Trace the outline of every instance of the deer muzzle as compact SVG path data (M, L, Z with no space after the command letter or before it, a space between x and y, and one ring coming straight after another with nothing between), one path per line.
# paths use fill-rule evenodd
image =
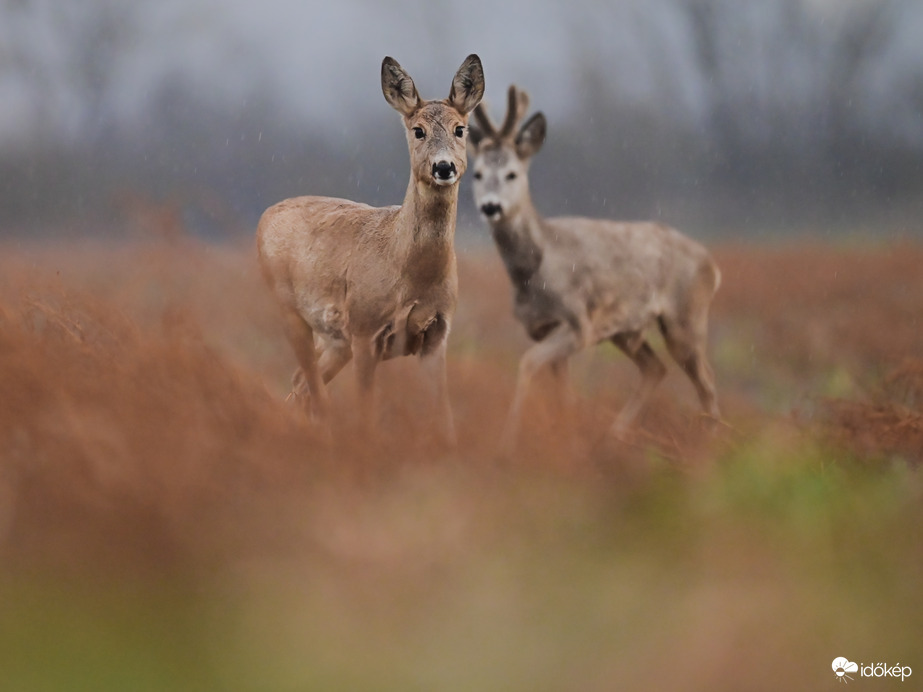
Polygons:
M441 160L433 164L432 169L432 175L437 184L450 184L455 182L458 178L457 169L454 163L446 160Z
M498 217L502 213L502 209L501 205L495 202L488 202L481 205L480 210L487 218L491 218Z

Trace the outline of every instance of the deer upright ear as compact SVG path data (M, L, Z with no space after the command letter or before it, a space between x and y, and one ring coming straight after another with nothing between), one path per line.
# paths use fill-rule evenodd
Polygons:
M523 125L515 139L515 146L518 156L524 159L532 156L540 150L544 142L546 135L546 121L544 116L541 112L537 112Z
M390 57L385 57L382 63L381 74L381 85L383 94L386 100L391 106L404 115L409 116L417 110L421 101L419 95L412 79L400 65L397 61Z
M451 105L463 115L470 113L482 99L485 88L485 84L482 66L479 57L475 54L471 54L463 62L453 79L448 101Z

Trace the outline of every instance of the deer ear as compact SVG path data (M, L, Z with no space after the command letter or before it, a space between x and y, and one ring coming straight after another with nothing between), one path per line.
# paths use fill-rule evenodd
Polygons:
M463 62L453 79L448 100L451 105L462 114L468 114L476 107L483 97L485 86L483 71L480 59L476 54L471 54Z
M515 145L518 156L524 159L532 156L540 150L544 142L546 135L546 121L544 116L541 112L537 112L523 125L515 139Z
M382 63L381 74L381 85L383 94L387 102L399 112L407 117L416 111L421 101L413 81L396 60L390 57L385 57Z

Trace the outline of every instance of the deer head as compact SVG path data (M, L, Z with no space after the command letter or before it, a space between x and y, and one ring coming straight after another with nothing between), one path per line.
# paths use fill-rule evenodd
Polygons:
M495 127L481 103L474 109L474 116L478 127L471 127L469 137L474 153L474 193L476 205L483 215L492 223L515 216L529 197L528 171L531 157L540 150L546 135L546 122L543 114L538 112L531 116L521 127L517 127L524 117L529 105L528 95L511 84L508 93L507 112L500 128Z
M468 116L482 98L484 91L484 77L481 63L477 55L471 54L454 75L448 99L425 101L421 99L411 77L393 58L387 57L383 60L381 75L382 91L387 102L403 116L411 159L411 175L416 182L438 187L454 186L467 168L466 147Z

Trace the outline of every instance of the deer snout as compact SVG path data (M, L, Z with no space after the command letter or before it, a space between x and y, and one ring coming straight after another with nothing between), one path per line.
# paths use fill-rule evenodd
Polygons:
M437 182L444 183L454 182L457 176L457 169L453 161L440 160L432 165L432 174Z
M480 210L486 217L491 218L498 216L502 213L502 209L501 205L495 202L488 202L481 205Z

